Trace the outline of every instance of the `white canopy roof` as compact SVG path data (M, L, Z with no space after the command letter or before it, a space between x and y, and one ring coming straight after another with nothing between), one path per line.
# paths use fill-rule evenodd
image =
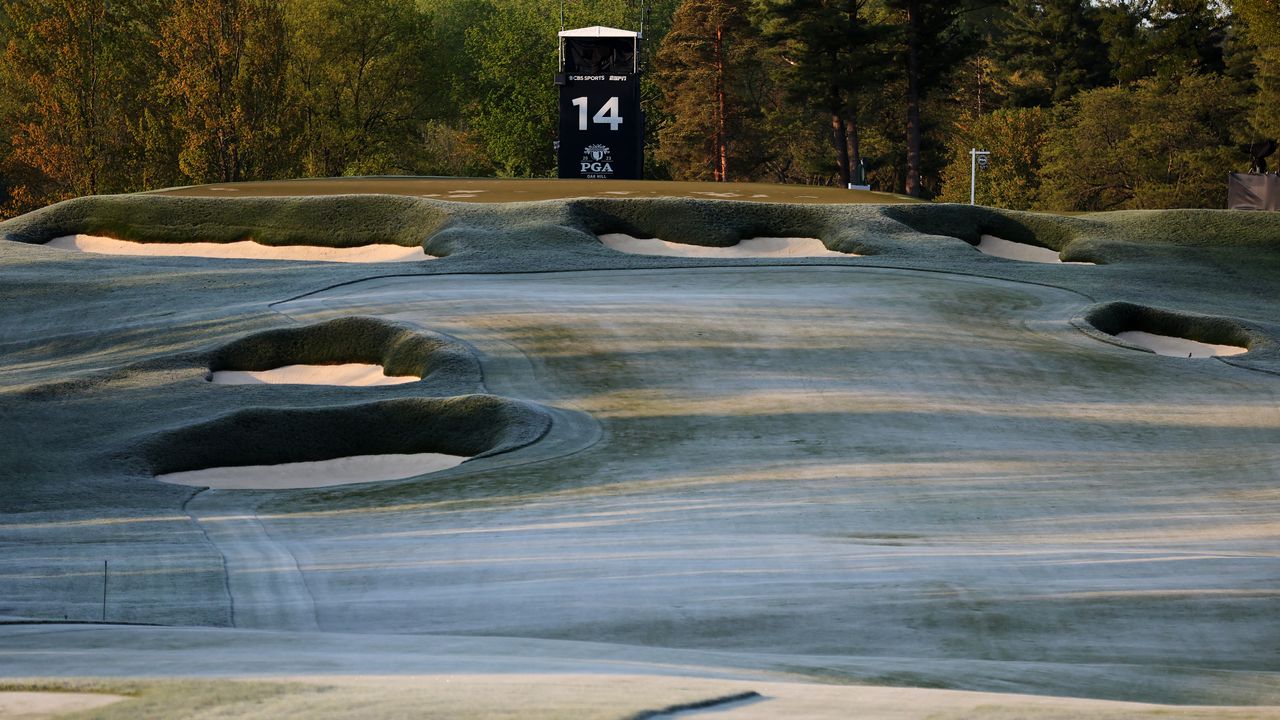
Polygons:
M635 38L639 37L639 33L605 26L591 26L589 27L563 31L559 32L559 37L626 37Z

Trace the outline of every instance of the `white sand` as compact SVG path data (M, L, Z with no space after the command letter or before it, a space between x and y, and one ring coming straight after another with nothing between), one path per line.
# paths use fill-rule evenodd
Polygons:
M289 463L271 465L222 467L157 475L156 479L166 483L217 489L287 489L323 487L407 478L456 467L469 458L436 453L351 456L324 461Z
M1236 355L1247 352L1247 348L1237 346L1209 344L1183 338L1154 334L1141 331L1127 331L1116 334L1115 337L1165 356L1201 358Z
M1094 263L1076 262L1065 263L1061 259L1058 251L1023 243L1010 241L990 235L982 235L976 249L984 254L1011 260L1055 264L1092 264Z
M599 235L601 242L612 249L629 254L635 254L680 257L727 258L826 257L856 257L859 255L829 250L818 238L798 238L764 237L745 239L731 247L711 247L665 241L657 238L639 238L619 233Z
M237 385L246 384L290 384L356 386L376 386L401 384L419 381L419 376L388 376L381 365L355 363L332 365L289 365L262 371L214 371L209 378L215 384Z
M70 713L95 709L127 699L123 696L97 693L0 691L0 718L31 720L38 718L50 718Z
M381 244L344 248L293 245L289 246L269 246L251 241L224 243L144 243L118 240L100 236L79 234L56 238L46 243L45 247L100 254L140 256L179 256L196 257L362 263L419 261L437 259L426 254L422 248Z

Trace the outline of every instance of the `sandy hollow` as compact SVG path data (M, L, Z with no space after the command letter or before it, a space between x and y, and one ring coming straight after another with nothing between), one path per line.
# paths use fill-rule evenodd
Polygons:
M295 245L285 246L270 246L251 241L224 243L199 242L195 243L148 243L123 241L101 236L78 234L56 238L46 243L45 247L99 254L142 256L182 256L193 257L361 263L423 261L437 259L426 254L421 247L406 247L395 245L379 244L345 248Z
M217 489L243 489L268 490L310 488L391 480L412 477L456 467L469 458L437 453L419 453L352 456L323 461L288 463L269 465L222 467L157 475L156 479L167 483Z
M121 695L93 693L47 691L43 692L13 691L0 691L0 718L24 719L49 718L75 712L92 710L127 699Z
M721 258L772 258L795 257L857 257L857 255L829 250L818 238L799 238L765 237L746 239L731 247L711 247L665 241L657 238L639 238L619 233L599 235L600 241L611 249L630 254L682 257Z
M1118 338L1132 344L1151 350L1160 355L1188 358L1204 358L1218 356L1238 355L1247 352L1247 348L1237 346L1209 344L1183 338L1154 334L1141 331L1126 331L1114 335Z
M376 386L401 384L419 381L419 376L388 376L381 365L355 363L332 365L289 365L262 371L218 371L211 373L208 379L215 384L235 385L250 384L289 384L355 386Z
M1023 243L1009 241L990 235L982 235L976 249L984 254L1000 258L1028 262L1033 262L1055 264L1092 264L1094 263L1075 262L1065 263L1061 259L1058 251Z

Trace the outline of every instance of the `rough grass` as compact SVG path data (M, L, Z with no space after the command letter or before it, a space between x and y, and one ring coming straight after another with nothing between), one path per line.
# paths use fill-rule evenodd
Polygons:
M79 198L59 203L3 223L1 238L26 243L43 243L57 237L75 234L96 234L130 241L163 243L208 242L224 243L251 240L266 245L316 245L339 248L376 244L390 244L409 247L417 246L444 223L445 214L438 205L403 197L380 195L274 198L198 198L137 194Z
M983 233L1061 251L1066 261L1121 262L1150 255L1143 247L1230 249L1280 250L1280 217L1275 213L1205 210L1132 211L1063 216L951 204L863 205L730 202L690 198L620 199L592 198L468 206L434 199L392 195L332 195L312 197L195 197L145 194L81 198L60 203L0 224L0 239L37 244L70 233L100 234L140 242L229 242L251 239L264 244L345 247L378 243L424 247L437 257L468 252L492 254L504 246L536 239L542 249L599 253L594 235L621 233L698 245L724 247L749 237L820 237L831 250L893 256L939 252L939 242L957 238L973 246Z
M408 398L335 407L309 408L246 408L224 416L154 436L144 441L142 453L155 475L224 466L263 465L326 460L354 455L436 453L465 456L484 456L509 451L538 440L550 426L549 415L530 404L482 394L452 398Z
M381 365L389 375L418 376L425 382L454 383L477 383L481 380L479 361L465 345L443 336L374 318L350 317L297 328L282 328L249 335L216 350L210 358L209 369L214 372L223 370L260 371L296 364L321 365L351 363L355 362Z
M1125 302L1112 302L1091 307L1083 316L1083 320L1098 330L1113 336L1126 331L1141 331L1159 335L1183 338L1205 343L1243 347L1253 350L1272 349L1275 344L1267 335L1232 318L1177 312Z

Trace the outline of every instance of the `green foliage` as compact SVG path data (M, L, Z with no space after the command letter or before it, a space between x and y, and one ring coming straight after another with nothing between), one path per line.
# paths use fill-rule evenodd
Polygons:
M947 202L969 202L971 161L969 150L973 148L989 150L991 154L987 170L978 170L976 177L976 196L979 203L1003 208L1024 210L1036 207L1040 188L1041 168L1041 155L1049 127L1050 113L1040 108L1016 108L997 110L983 116L956 137L953 156L942 172L943 191L940 199Z
M1212 76L1192 76L1173 82L1146 80L1130 88L1106 88L1083 93L1070 104L1061 122L1050 132L1045 154L1042 194L1045 207L1064 210L1095 210L1176 207L1222 207L1225 202L1224 172L1231 166L1234 153L1229 132L1240 111L1240 101L1229 86Z
M535 0L503 0L489 16L466 32L466 50L478 63L471 116L475 132L502 173L511 176L537 177L553 175L556 167L553 145L557 135L558 108L557 89L552 81L558 69L558 44L559 18L548 11L546 4ZM619 26L625 24L627 9L622 0L586 0L567 7L566 21L569 27L584 25Z
M288 48L283 6L279 0L175 0L171 13L161 21L158 44L164 65L156 87L174 110L173 121L180 142L179 165L183 173L196 182L237 181L249 178L269 178L289 174L293 161L284 146L292 136L289 126L291 105L286 75Z
M1011 0L1009 13L1002 22L1003 39L997 48L1002 67L1010 82L1011 100L1016 106L1047 105L1067 100L1080 91L1105 85L1109 78L1107 51L1100 34L1101 20L1096 10L1088 0Z
M1245 38L1257 48L1252 61L1256 70L1256 91L1251 101L1250 118L1255 137L1249 140L1265 138L1280 139L1280 79L1280 0L1233 0L1231 4L1237 16L1241 19Z
M754 12L764 39L773 45L779 83L793 106L816 118L821 111L836 158L835 166L841 185L848 183L861 157L859 128L863 111L867 106L871 90L884 77L880 69L886 66L888 48L885 44L890 28L886 24L870 22L867 0L754 0Z
M296 52L292 68L303 126L301 132L302 174L323 177L412 171L412 160L404 154L433 98L426 81L430 74L430 33L426 18L410 0L295 0L290 15Z
M919 0L659 0L648 5L641 91L646 116L646 176L840 184L861 159L875 188L961 199L957 154L976 144L1008 147L1016 167L987 174L989 201L1024 208L1039 197L1051 206L1127 207L1160 204L1215 205L1221 195L1185 175L1243 168L1245 155L1206 150L1280 135L1280 11L1275 0L1233 0L1226 14L1212 0L1021 0L942 2ZM554 174L558 105L554 84L559 13L537 0L5 0L0 8L0 217L13 216L59 199L212 181L374 174L549 176ZM1217 79L1213 102L1242 114L1229 138L1223 114L1204 106L1184 123L1179 110L1149 125L1151 137L1124 140L1198 170L1167 170L1165 180L1070 201L1069 190L1037 195L1032 126L986 127L995 108L1053 107L1035 122L1054 128L1061 147L1082 120L1077 95L1101 88L1143 96L1146 81L1177 88L1188 73ZM638 26L639 0L583 0L566 4L566 26ZM1212 128L1212 142L1186 125Z
M899 64L904 72L906 84L906 158L905 193L914 197L924 197L926 191L922 181L924 144L921 105L950 65L963 56L967 39L957 23L960 7L954 2L931 2L927 0L887 0L887 6L897 9L901 16L901 37L899 52Z
M766 92L766 79L761 69L762 45L758 33L747 19L747 0L690 0L682 4L674 16L672 26L656 55L657 81L664 94L664 108L670 119L659 133L658 159L667 163L677 180L721 180L748 177L751 168L750 156L759 153L758 102L752 102Z
M131 121L138 116L139 99L145 94L145 79L138 70L155 56L148 48L149 38L135 20L147 14L146 0L65 0L55 3L38 0L10 0L4 7L8 38L0 65L0 82L11 163L30 170L38 177L27 190L54 199L75 195L126 190L136 187L135 154L131 152Z

